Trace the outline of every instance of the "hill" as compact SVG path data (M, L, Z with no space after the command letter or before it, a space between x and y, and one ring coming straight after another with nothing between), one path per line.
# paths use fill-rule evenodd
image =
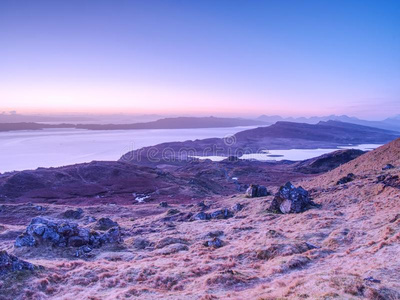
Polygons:
M173 164L177 163L181 160L188 160L192 156L240 156L246 153L259 153L264 150L283 149L310 149L323 148L330 149L345 146L363 144L381 144L386 143L400 136L400 133L371 127L335 121L328 121L315 124L311 124L288 122L278 122L270 126L251 129L240 132L231 137L227 137L222 139L218 138L191 141L163 143L153 146L135 150L125 154L120 160L123 161L154 165L165 163Z
M122 130L145 129L182 129L205 128L218 128L244 126L257 126L264 125L267 124L261 121L235 118L199 117L179 117L175 118L166 118L155 121L141 123L125 124L70 124L66 123L56 124L47 124L27 122L11 123L0 123L0 131L31 130L38 130L50 128L71 128L93 130Z
M0 248L16 256L9 256L2 251L3 261L14 260L15 264L29 263L42 266L40 272L7 273L11 269L5 265L5 275L0 276L0 285L3 295L12 295L12 299L87 298L115 299L120 298L157 299L289 299L352 299L383 299L400 300L400 262L398 256L400 249L400 186L399 182L400 162L400 138L319 176L304 175L293 179L295 187L300 185L307 190L316 205L300 213L282 214L268 210L280 186L269 172L261 172L264 163L229 160L219 163L205 162L189 162L183 167L173 168L177 173L192 172L191 184L200 185L204 178L221 178L218 183L226 179L225 168L227 164L238 167L236 177L252 174L253 183L264 185L272 195L247 199L241 190L232 195L180 201L179 191L182 187L159 194L157 201L136 201L135 205L117 202L118 195L111 195L103 205L96 205L95 201L105 201L94 197L92 202L67 202L51 203L46 199L37 204L5 201L0 207ZM58 175L51 178L39 172L38 179L47 182L54 179L62 186L62 174L74 180L82 180L88 184L100 184L104 172L116 180L110 186L113 190L124 175L117 170L127 171L126 183L135 185L135 179L128 179L138 172L139 178L148 178L141 173L148 170L159 186L166 176L152 168L139 168L126 164L108 165L109 172L96 164L55 171ZM349 171L354 173L353 180L339 185L338 180ZM88 247L87 235L96 241L99 236L103 244ZM150 188L152 183L137 180L137 187ZM280 177L292 175L291 169L281 169ZM168 175L170 182L175 183L183 177ZM67 246L56 232L62 232L64 237L69 237Z

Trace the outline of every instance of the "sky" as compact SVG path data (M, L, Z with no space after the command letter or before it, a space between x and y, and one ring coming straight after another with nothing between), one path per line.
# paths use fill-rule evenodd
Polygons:
M87 1L43 1L1 0L0 5L0 111L16 110L21 113L141 113L240 116L274 115L301 116L344 114L370 119L379 119L400 114L400 0L296 1L283 0L271 1L222 1L152 1L105 1L99 0Z

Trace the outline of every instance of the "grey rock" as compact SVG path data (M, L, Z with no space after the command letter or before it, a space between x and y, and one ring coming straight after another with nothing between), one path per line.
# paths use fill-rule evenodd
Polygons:
M193 220L209 220L211 218L210 215L210 214L203 212L199 212L201 213L198 213L193 216Z
M101 230L107 230L113 227L115 227L119 226L117 222L115 222L109 218L100 218L97 223L97 228Z
M160 241L156 243L155 248L160 249L165 247L169 245L176 244L188 244L188 242L186 239L180 238L171 237L167 237L160 240Z
M5 251L0 251L0 276L3 276L8 274L11 273L19 271L32 271L40 269L44 269L43 268L42 266L36 266L30 263L23 260L21 260L15 256L9 254Z
M225 219L233 217L233 213L229 210L226 208L223 209L215 211L210 214L211 219Z
M339 185L351 182L352 181L355 179L355 175L352 173L350 173L345 176L339 179L336 184Z
M207 241L203 244L205 245L203 246L215 248L219 248L223 246L223 241L220 239L216 237L215 238L209 241Z
M251 184L248 189L247 189L245 194L247 198L262 197L266 196L269 194L266 187L261 185Z
M274 212L287 214L288 213L299 213L304 211L311 206L315 206L315 203L312 202L307 191L301 187L297 188L288 181L284 186L281 186L278 192L275 196L269 208L269 210Z
M85 246L93 248L97 248L109 243L118 243L122 241L121 232L119 226L113 227L103 234L83 227L79 227L78 224L66 222L65 221L59 222L38 217L33 219L23 234L17 237L15 244L16 247L31 247L46 243L58 247L81 247Z
M152 244L149 240L142 238L136 238L133 242L133 247L138 250L142 250L148 247Z
M177 244L173 244L166 247L159 251L159 254L164 255L168 255L182 251L186 251L189 250L188 246L184 244L179 244L179 243Z
M101 240L103 244L110 243L120 243L122 240L121 235L121 231L119 227L114 227L110 229L107 232L101 236L100 240Z
M65 218L72 219L79 219L81 218L83 214L83 210L80 208L76 209L78 210L68 210L63 213L63 217Z
M236 204L231 208L235 211L241 211L244 207L245 206L240 203L238 203Z
M213 238L218 237L224 235L224 232L220 230L215 230L217 231L212 231L207 234L206 237Z
M383 170L387 170L396 168L395 167L395 166L391 164L388 164L381 169Z
M26 233L23 234L19 236L18 236L15 242L15 246L18 247L26 247L24 246L32 247L36 245L36 241L34 237L33 236Z

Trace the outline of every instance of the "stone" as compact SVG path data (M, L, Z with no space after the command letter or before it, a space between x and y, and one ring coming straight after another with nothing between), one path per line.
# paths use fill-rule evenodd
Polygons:
M267 249L260 250L256 252L256 256L258 259L265 260L269 260L275 258L275 257L288 256L295 254L300 254L314 248L309 246L306 242L302 242L304 243L293 243L285 244L277 243L273 243L266 248Z
M297 188L288 181L284 186L281 186L279 190L275 196L268 210L278 213L285 213L283 214L292 213L299 213L304 211L311 206L315 206L315 203L312 202L307 191L301 187Z
M73 236L69 238L68 242L68 246L77 247L83 246L87 244L88 242L83 239L82 237L78 236Z
M166 214L169 215L173 215L178 214L181 212L177 209L172 208L168 210Z
M80 208L76 209L78 210L68 210L63 213L63 217L65 218L72 219L79 219L81 218L83 214L83 210Z
M188 242L186 239L180 238L171 237L167 237L160 240L160 241L156 243L155 248L160 249L172 244L187 244Z
M168 203L165 201L163 201L159 203L159 206L164 208L168 207Z
M206 202L202 201L198 203L197 204L198 208L199 207L203 210L205 210L209 208L209 206L204 203Z
M352 173L350 173L345 176L339 179L336 184L339 185L351 182L352 181L355 179L355 175Z
M246 191L245 196L249 198L259 197L263 197L268 195L269 194L266 187L261 185L251 184L247 190Z
M133 247L138 250L142 250L150 246L151 244L152 243L148 240L143 238L136 238L133 242Z
M40 245L46 243L58 247L72 247L79 248L83 247L98 248L105 244L114 243L118 243L122 241L120 226L111 227L107 232L103 233L95 232L83 227L80 227L76 224L63 221L59 222L38 217L32 220L24 233L17 237L15 244L16 247L31 247Z
M218 237L224 235L224 232L220 230L215 230L217 231L212 231L207 234L206 237L213 238Z
M15 256L9 254L5 251L0 251L0 276L3 276L14 272L21 271L32 271L40 269L44 269L43 268L42 266L36 266L30 263L23 260L21 260Z
M396 168L395 167L395 166L391 164L388 164L381 169L383 170L387 170Z
M201 212L196 214L191 218L194 220L209 220L211 218L210 215L210 214L203 212Z
M219 248L223 246L223 241L220 239L216 237L209 241L206 241L204 244L204 246L209 247L215 248Z
M36 241L34 237L28 234L24 233L16 238L15 245L17 247L23 247L27 246L28 247L32 247L36 245Z
M75 257L87 257L88 255L92 250L92 248L88 246L83 246L79 248L75 251Z
M119 226L117 222L115 222L109 218L100 218L97 222L97 228L100 230L104 230L102 231L108 230L113 227L115 227Z
M103 244L108 243L112 243L110 244L116 243L120 243L122 240L121 235L121 231L119 227L112 227L114 228L110 228L106 233L102 235L101 240Z
M168 255L176 253L182 251L186 251L189 249L187 245L177 243L179 244L173 244L166 247L159 251L159 254L164 255Z
M223 208L225 209L218 210L211 213L210 216L211 219L225 219L233 217L233 213L229 210L227 208Z
M371 282L376 283L381 283L381 280L376 279L371 276L365 278L362 280Z
M241 211L244 207L245 206L240 203L238 203L236 204L232 207L233 210L237 212L237 211Z

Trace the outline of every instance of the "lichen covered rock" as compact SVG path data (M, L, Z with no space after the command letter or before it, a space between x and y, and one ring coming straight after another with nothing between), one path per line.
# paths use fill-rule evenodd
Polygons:
M288 182L283 186L281 186L279 190L275 196L269 208L269 210L274 212L287 214L288 213L299 213L304 211L310 207L315 205L311 200L307 191L301 187L296 188L294 185Z

